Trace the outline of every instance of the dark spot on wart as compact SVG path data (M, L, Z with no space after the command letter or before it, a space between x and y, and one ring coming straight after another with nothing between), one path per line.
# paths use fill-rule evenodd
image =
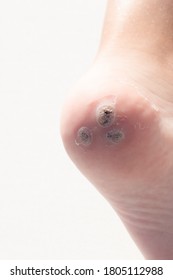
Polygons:
M107 131L106 137L109 141L115 143L119 143L123 138L124 140L124 133L120 130L112 129L114 130L112 130L108 132Z
M97 115L97 121L102 127L106 127L110 126L113 122L114 118L114 110L112 106L101 106L103 107L98 108Z
M76 144L80 145L79 144L87 145L91 144L92 140L92 134L89 128L85 127L82 127L78 130L77 135Z

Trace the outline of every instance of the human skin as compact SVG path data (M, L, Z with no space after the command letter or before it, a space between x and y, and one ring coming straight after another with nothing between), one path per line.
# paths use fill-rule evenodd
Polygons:
M80 170L110 203L119 216L146 259L173 259L173 129L173 81L172 77L173 63L173 0L109 0L107 7L99 49L93 63L88 71L71 90L71 95L64 105L61 120L61 133L64 145L69 156Z

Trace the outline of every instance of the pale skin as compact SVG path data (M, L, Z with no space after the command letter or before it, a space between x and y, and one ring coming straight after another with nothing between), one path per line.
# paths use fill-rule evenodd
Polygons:
M61 132L64 145L70 157L80 170L109 202L119 216L146 259L173 259L173 128L173 0L109 0L108 3L99 50L91 67L72 90L71 96L64 106L61 121ZM102 118L100 123L99 108L108 108L106 114L108 121ZM102 110L101 117L105 117Z

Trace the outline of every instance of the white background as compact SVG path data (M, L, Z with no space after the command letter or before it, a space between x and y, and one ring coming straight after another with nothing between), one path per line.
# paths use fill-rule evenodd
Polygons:
M70 88L88 68L95 56L99 41L107 0L7 0L0 0L0 7L0 259L139 259L143 258L113 210L97 191L79 172L67 156L62 144L59 132L59 118L62 105L66 98Z

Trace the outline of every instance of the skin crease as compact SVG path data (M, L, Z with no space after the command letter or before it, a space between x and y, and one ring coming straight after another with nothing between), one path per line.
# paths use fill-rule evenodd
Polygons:
M172 185L173 155L173 92L172 71L173 59L172 55L173 43L173 0L164 1L158 0L109 0L106 13L100 45L99 49L92 66L74 87L71 96L64 106L64 113L61 120L61 132L65 148L70 157L80 170L109 202L118 214L146 259L173 259L173 189ZM114 116L110 126L104 127L98 123L98 110L103 106L109 106L113 107ZM91 144L85 145L79 139L78 133L83 126L91 132ZM120 141L110 141L110 133L121 132Z

